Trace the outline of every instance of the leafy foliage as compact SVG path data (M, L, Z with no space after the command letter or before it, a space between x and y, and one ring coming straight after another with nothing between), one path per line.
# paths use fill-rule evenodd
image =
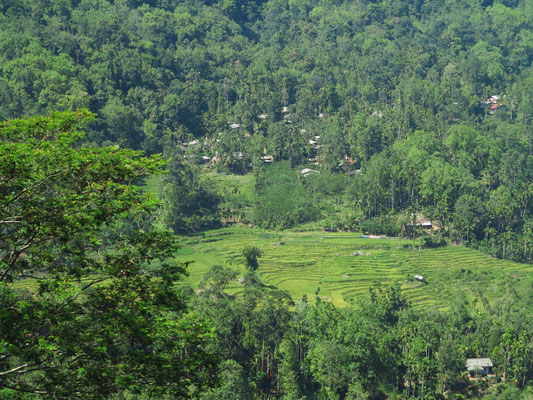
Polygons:
M412 208L449 228L447 234L452 241L469 245L495 256L531 262L531 142L533 62L531 2L524 0L500 2L451 1L444 6L437 0L422 3L390 0L376 4L365 1L205 1L199 0L38 2L23 0L0 5L0 121L40 113L88 107L100 116L89 125L86 141L98 145L118 145L172 156L194 138L200 140L203 154L211 157L219 170L242 174L260 168L265 160L286 161L292 167L318 163L321 170L352 177L346 200L358 214L368 219ZM296 184L275 187L263 193L255 223L268 227L288 227L318 218L317 212L301 201L304 196ZM185 224L190 231L214 224L210 207L202 203L197 210L169 211L164 218L173 229ZM282 189L295 198L297 204L283 204ZM166 201L180 194L166 187ZM185 198L194 199L199 187L195 187ZM272 221L264 209L274 211Z
M185 271L185 266L173 261L172 257L178 246L170 232L151 230L144 217L155 209L156 202L130 183L136 179L160 170L164 163L157 157L144 158L139 152L114 147L94 148L75 146L84 137L78 127L93 116L83 110L2 123L0 129L0 314L0 387L8 397L17 393L31 393L50 398L101 398L119 390L168 392L185 398L215 379L216 356L204 349L214 335L205 318L186 310L183 296L173 285ZM115 224L125 219L122 228Z
M245 246L247 247L243 248L242 254L246 261L246 266L251 272L255 271L258 267L258 260L262 255L262 250L256 246Z
M313 201L303 185L299 180L295 172L286 163L279 163L260 171L256 179L257 204L254 210L253 220L257 225L267 228L289 228L295 225L309 221L317 220L320 215L320 210Z

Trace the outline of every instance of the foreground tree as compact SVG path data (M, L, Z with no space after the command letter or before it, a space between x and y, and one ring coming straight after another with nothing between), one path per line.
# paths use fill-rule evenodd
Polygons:
M145 221L157 203L130 183L162 168L163 162L155 157L145 158L138 152L116 148L85 148L76 146L84 136L79 126L93 117L86 110L5 122L0 127L0 396L14 397L24 393L53 398L102 398L112 393L126 389L134 392L169 393L179 398L192 396L215 379L216 357L205 350L212 337L212 332L204 318L187 312L183 296L172 286L184 272L184 266L173 262L171 256L178 246L169 232L154 232Z

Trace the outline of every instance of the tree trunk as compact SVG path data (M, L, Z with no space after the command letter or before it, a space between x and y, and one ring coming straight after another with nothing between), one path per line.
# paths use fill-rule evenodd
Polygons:
M265 342L264 344L264 339L263 337L262 345L261 362L261 371L264 372L264 350Z

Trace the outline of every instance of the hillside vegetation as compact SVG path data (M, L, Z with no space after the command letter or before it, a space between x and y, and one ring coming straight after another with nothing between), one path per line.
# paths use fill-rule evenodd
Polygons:
M447 234L453 241L469 245L496 256L530 263L532 240L531 204L533 89L533 9L530 0L481 1L381 1L279 0L233 1L172 0L143 2L131 0L103 1L40 1L18 0L0 5L0 119L86 107L99 115L89 127L86 141L95 145L115 144L175 158L173 185L193 187L192 191L166 186L167 198L185 197L185 202L167 209L166 224L176 230L199 230L221 222L209 212L216 200L197 184L181 157L185 151L190 163L208 156L219 170L241 173L259 169L264 163L285 161L291 166L309 167L349 177L345 193L359 220L385 217L397 211L419 212L449 228ZM293 181L274 185L261 181L257 219L266 227L295 225L314 218L303 192ZM293 216L288 220L261 205L293 195L299 202ZM275 194L281 190L290 191L285 197Z
M521 0L0 0L0 398L12 400L139 400L158 399L239 400L460 400L530 400L533 396L533 1ZM466 368L469 358L491 359L492 371Z
M241 251L244 246L258 246L263 252L257 272L265 284L290 293L295 300L307 297L310 301L315 298L317 289L320 297L338 306L357 305L357 302L368 295L370 287L377 282L385 284L400 283L402 291L416 308L448 308L450 298L460 297L482 312L490 312L491 304L499 302L511 285L523 285L520 281L533 273L533 266L499 260L459 246L448 246L435 249L420 249L420 241L395 238L371 239L361 237L360 233L302 232L285 232L265 231L243 227L236 227L205 232L200 235L182 238L183 247L179 252L179 261L193 261L189 268L190 275L184 281L196 287L205 273L214 265L221 264L236 270L243 276L245 271ZM242 286L236 278L228 288L231 293L242 293ZM414 275L423 275L424 282L417 282Z

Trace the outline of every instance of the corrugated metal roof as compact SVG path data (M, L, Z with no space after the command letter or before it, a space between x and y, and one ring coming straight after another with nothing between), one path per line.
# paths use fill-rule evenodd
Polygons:
M466 366L468 370L472 370L480 368L493 367L493 364L490 358L472 358L466 360Z

